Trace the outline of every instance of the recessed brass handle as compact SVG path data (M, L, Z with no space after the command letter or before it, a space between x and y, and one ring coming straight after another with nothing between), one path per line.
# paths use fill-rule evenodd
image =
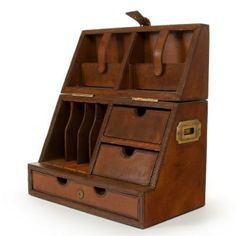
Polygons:
M191 142L198 141L201 135L201 123L200 121L196 119L197 120L191 120L183 121L179 122L179 123L176 130L176 139L179 144L187 143Z
M79 189L76 194L78 197L78 198L83 199L84 197L84 191L81 189Z

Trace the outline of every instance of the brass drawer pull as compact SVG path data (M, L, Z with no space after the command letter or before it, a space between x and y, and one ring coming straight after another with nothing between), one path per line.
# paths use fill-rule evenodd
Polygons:
M182 121L178 124L176 132L176 139L179 144L187 143L191 142L198 141L201 135L201 122L198 120L189 120L185 121Z
M84 197L84 191L81 189L79 189L76 194L78 197L78 198L83 199Z

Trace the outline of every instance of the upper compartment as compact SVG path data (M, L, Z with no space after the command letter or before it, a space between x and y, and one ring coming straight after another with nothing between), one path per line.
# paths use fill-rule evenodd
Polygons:
M78 87L103 88L113 88L118 86L118 82L123 76L123 66L126 62L124 55L130 50L131 42L131 33L119 33L99 32L94 34L82 34L78 47L75 53L75 57L71 67L71 74L69 75L68 82L66 86Z
M184 65L189 49L190 44L192 37L192 31L170 31L164 30L157 32L139 32L137 35L133 50L132 49L131 57L129 61L129 85L130 89L154 90L161 91L176 91L178 86L179 80L183 73Z
M200 24L193 24L191 25L155 26L136 27L132 28L110 29L83 31L62 90L63 93L87 93L96 95L130 97L154 98L165 101L181 101L207 99L208 95L208 74L209 26Z

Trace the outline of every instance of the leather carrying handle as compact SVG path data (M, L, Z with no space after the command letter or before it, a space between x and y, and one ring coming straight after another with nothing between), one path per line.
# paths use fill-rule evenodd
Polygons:
M167 30L162 30L164 31L160 31L160 32L157 39L156 43L154 47L153 57L154 71L155 76L160 76L162 72L162 57L164 48L168 35L169 31Z
M139 26L150 26L151 24L150 20L142 15L139 11L130 11L132 12L127 12L126 14L135 20L141 25Z
M104 73L106 68L106 58L108 46L111 36L111 33L104 33L102 38L99 44L98 53L98 72L100 73Z

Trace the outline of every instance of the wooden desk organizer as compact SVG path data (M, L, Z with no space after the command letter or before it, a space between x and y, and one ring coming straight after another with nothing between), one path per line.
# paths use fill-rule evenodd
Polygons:
M206 144L208 81L208 59L209 29L207 25L198 24L188 25L154 26L83 31L74 55L54 113L45 143L38 163L29 164L29 193L34 196L137 227L145 228L171 218L203 206L205 201Z

